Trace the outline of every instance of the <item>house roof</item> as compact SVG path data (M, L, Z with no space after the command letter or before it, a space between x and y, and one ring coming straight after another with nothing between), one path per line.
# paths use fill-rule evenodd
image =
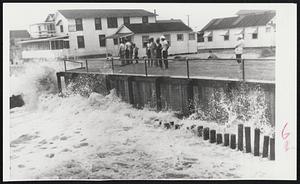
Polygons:
M71 9L67 10L57 10L66 18L72 19L77 18L85 18L104 17L131 17L150 16L157 16L157 14L141 9Z
M180 31L193 31L193 30L182 22L159 22L155 23L149 23L145 24L141 23L137 24L129 24L125 26L132 31L132 32L137 34L142 33L150 33L161 32Z
M268 13L256 14L252 14L242 15L234 17L221 18L217 18L210 21L206 26L202 28L200 32L211 30L224 29L237 28L241 27L245 27L260 26L265 25L275 16L275 12L266 12Z
M49 20L54 18L55 14L48 14L47 19L46 17L45 22L51 21L52 20Z
M28 31L26 30L11 30L10 32L10 36L11 40L13 38L30 38L30 35Z
M235 14L238 15L253 14L259 14L268 12L272 13L271 12L275 13L275 11L273 10L240 10Z

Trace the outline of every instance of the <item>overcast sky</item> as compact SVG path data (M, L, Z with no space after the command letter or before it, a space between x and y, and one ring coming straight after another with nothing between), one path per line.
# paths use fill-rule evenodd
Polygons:
M49 13L53 13L57 10L62 9L111 9L109 8L118 9L144 9L153 12L155 8L158 15L157 19L180 19L187 24L187 15L189 15L190 22L190 26L194 31L198 31L208 23L212 18L235 16L236 12L242 9L260 9L267 10L276 8L274 4L252 4L250 5L245 3L235 4L211 4L189 3L184 4L182 3L111 3L17 3L12 4L4 4L4 20L7 24L9 30L25 29L29 29L29 25L34 23L43 22Z

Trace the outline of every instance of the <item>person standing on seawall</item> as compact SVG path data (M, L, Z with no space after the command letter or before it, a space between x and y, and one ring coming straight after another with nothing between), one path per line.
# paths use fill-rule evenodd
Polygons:
M150 66L151 54L150 47L151 43L149 38L148 41L148 42L146 46L146 50L147 60L148 66Z
M162 56L165 67L165 69L168 69L168 59L167 61L168 53L169 45L167 40L166 40L164 36L159 37L161 38L162 52Z
M133 46L132 44L133 48L133 52L135 61L136 59L136 65L138 62L138 58L139 60L138 55L138 49L139 49L133 42Z
M242 35L239 35L237 39L237 43L235 45L235 52L236 58L238 63L241 63L242 59L243 49L244 45L244 41Z
M150 38L150 49L151 59L150 63L151 61L151 66L156 65L154 66L158 66L156 62L156 43L154 42L154 38Z
M155 62L158 62L160 68L162 68L163 67L162 62L162 46L160 42L160 38L157 38L156 41L156 57L157 61Z
M124 40L121 40L121 42L119 48L119 57L120 55L121 64L123 65L126 63L124 62L125 56L125 47Z

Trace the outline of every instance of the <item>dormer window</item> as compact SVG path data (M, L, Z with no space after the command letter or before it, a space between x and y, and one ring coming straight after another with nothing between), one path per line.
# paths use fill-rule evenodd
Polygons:
M142 19L142 23L148 23L148 16L143 16Z
M123 17L123 20L124 24L130 24L130 17Z

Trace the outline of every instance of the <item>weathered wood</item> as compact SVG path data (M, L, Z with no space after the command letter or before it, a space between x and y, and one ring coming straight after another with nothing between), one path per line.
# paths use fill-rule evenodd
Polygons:
M203 129L203 134L204 140L208 140L209 138L209 128L207 127Z
M61 93L62 91L61 77L61 74L60 73L56 73L57 78L58 92Z
M134 104L133 90L132 83L132 77L128 77L127 79L128 89L128 98L130 99L128 99L130 104Z
M251 153L251 128L249 127L245 127L245 139L246 149L246 153Z
M224 135L224 146L229 146L229 135L230 134L226 133Z
M259 156L259 150L260 136L260 129L256 128L255 129L254 145L254 156Z
M161 79L159 78L158 77L155 81L155 89L156 101L156 105L157 111L161 111L162 107L161 92Z
M210 130L210 143L215 143L216 141L216 130Z
M235 134L231 134L230 139L230 148L232 149L236 149L236 135Z
M275 138L270 138L270 160L275 160Z
M269 143L269 136L264 136L263 148L263 152L262 157L268 157Z
M200 137L202 137L203 133L203 126L198 126L197 130L199 138Z
M243 124L239 124L238 127L238 150L242 151L243 149Z
M221 133L217 133L217 144L222 144L222 134Z

